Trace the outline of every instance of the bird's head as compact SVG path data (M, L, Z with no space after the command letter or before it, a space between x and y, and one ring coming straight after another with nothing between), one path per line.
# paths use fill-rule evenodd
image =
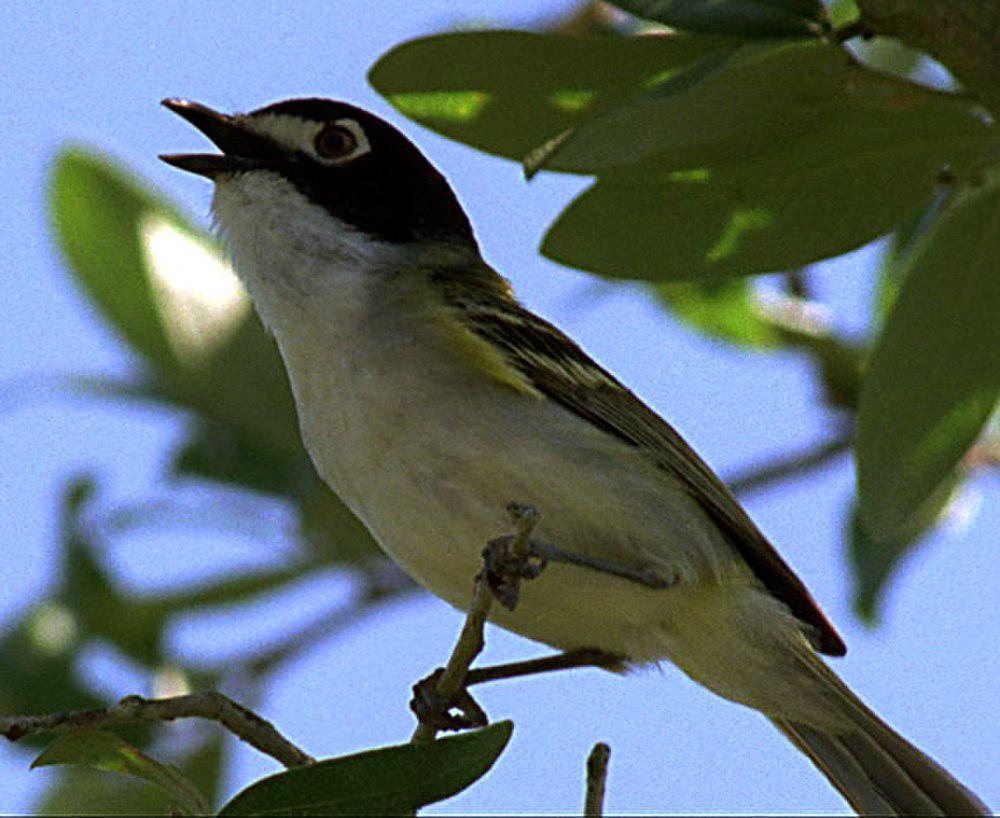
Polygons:
M280 102L243 114L224 114L188 100L164 99L163 105L195 126L219 148L220 153L174 154L160 156L168 164L211 179L215 184L214 215L239 271L259 301L279 285L281 290L312 293L320 282L302 271L318 267L340 270L341 296L348 277L379 269L399 269L413 259L464 257L478 252L469 221L446 179L402 133L382 119L348 103L314 97Z

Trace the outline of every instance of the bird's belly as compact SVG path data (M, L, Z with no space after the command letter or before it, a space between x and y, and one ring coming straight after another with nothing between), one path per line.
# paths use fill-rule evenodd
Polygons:
M513 530L505 508L510 501L533 504L541 517L533 535L565 550L601 557L631 567L650 564L662 574L678 579L678 588L654 589L589 568L550 563L540 577L522 584L520 603L512 613L494 604L491 619L514 632L564 650L585 647L646 659L662 658L664 649L647 644L650 633L669 623L672 598L680 598L704 582L714 582L732 561L732 554L690 496L635 451L552 406L543 405L551 423L545 435L538 435L539 405L529 407L528 417L500 416L475 406L426 408L426 424L421 406L410 404L404 413L371 414L335 423L316 417L302 419L305 442L321 475L374 534L381 546L420 584L458 608L467 608L486 542Z

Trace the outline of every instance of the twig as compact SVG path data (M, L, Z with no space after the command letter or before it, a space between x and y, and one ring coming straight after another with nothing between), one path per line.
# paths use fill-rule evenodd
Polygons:
M762 465L737 474L724 481L735 495L748 493L819 467L840 454L850 449L852 437L849 429L808 450L781 456Z
M860 18L840 27L832 32L832 37L835 42L839 43L843 43L855 37L860 37L867 40L872 38L876 33L868 22Z
M82 727L95 728L115 726L138 722L169 721L179 718L202 718L218 722L243 741L289 768L313 763L314 759L281 735L273 725L248 709L214 690L161 699L148 699L129 695L110 707L65 712L43 716L0 716L0 734L12 742L26 736L42 733L63 732Z
M587 760L586 767L587 776L584 813L585 816L603 816L603 807L610 750L609 746L602 742L595 744Z
M488 585L485 568L476 577L471 601L462 630L447 663L436 684L435 693L439 701L451 702L463 691L466 675L472 663L484 647L483 629L495 595ZM507 551L512 558L523 558L527 552L531 533L537 521L537 512L531 507L513 503L507 507L517 531ZM410 740L414 743L431 741L436 737L437 728L421 722L416 728Z

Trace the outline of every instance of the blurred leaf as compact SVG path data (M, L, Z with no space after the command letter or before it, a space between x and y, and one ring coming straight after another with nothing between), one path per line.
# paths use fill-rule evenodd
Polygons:
M110 783L106 773L83 767L61 767L34 810L33 814L60 815L170 815L177 806L177 799L159 787L153 786L140 779L122 777ZM205 799L210 808L216 798L222 772L223 731L212 730L209 740L198 742L193 749L187 750L177 757L175 766L196 785L198 791L207 795Z
M762 313L758 307L752 284L744 279L734 279L721 282L671 282L651 285L650 289L680 319L707 335L735 344L757 349L764 349L778 345L781 341L781 335Z
M203 797L189 780L175 767L158 762L112 733L87 729L79 729L59 735L32 763L31 768L54 765L78 765L138 778L150 783L169 793L176 805L182 809L184 814L199 815L208 813L208 807Z
M189 475L277 496L294 497L298 492L298 484L303 481L307 465L294 457L280 457L265 447L261 447L257 438L243 433L236 426L216 422L200 416L193 425L188 438L175 454L172 466L173 472L178 475Z
M256 438L262 446L289 456L301 454L290 389L273 342L265 333L251 310L249 298L210 237L192 227L166 199L139 184L122 166L102 154L82 148L66 148L58 155L52 175L50 201L57 238L72 272L105 317L166 381L163 398L195 408Z
M105 639L127 655L149 667L159 666L163 662L162 641L167 622L172 616L206 607L237 604L279 589L326 565L318 560L300 562L275 568L213 578L178 592L140 596L122 591L102 566L86 533L87 525L81 518L85 501L94 490L88 480L77 480L68 488L63 521L64 549L63 583L58 598L73 623L77 637L93 637Z
M832 27L837 28L855 20L859 17L860 13L856 4L855 0L834 0L827 5L826 13Z
M309 766L296 768L258 781L239 793L219 811L219 815L304 815L317 816L339 814L370 815L410 814L422 806L448 798L469 786L489 770L508 742L513 727L508 720L482 729L443 738L424 744L404 744L321 761Z
M938 167L948 162L951 150L983 146L994 135L969 102L864 69L842 48L819 41L765 46L745 46L703 80L679 92L654 85L621 104L583 121L545 160L549 169L586 173L606 173L643 163L645 172L732 166L739 168L746 160L769 161L775 171L787 163L801 172L846 155L881 153L883 168L868 169L878 180L891 174L895 150L936 154Z
M822 30L826 18L821 0L610 0L612 4L634 15L675 28L711 34L724 34L761 38L816 37Z
M437 132L489 153L520 160L533 148L600 111L612 109L653 83L663 82L707 55L732 49L738 42L730 39L676 35L633 37L593 36L585 37L515 31L456 32L409 41L384 54L369 72L369 83L403 114Z
M145 274L146 258L140 237L141 221L148 212L165 213L165 206L106 159L80 149L66 149L58 155L52 174L50 200L54 227L60 247L80 283L113 326L123 334L130 345L165 371L174 371L180 364L170 344L161 317L157 312L150 282Z
M245 293L210 237L191 227L165 198L144 188L113 160L92 151L77 148L62 150L52 173L51 202L57 235L71 269L104 315L154 367L136 396L154 398L196 411L195 431L174 464L178 473L195 474L249 489L276 493L300 504L305 497L311 503L318 478L301 443L291 390L275 344L259 324ZM357 521L340 526L354 539L341 543L336 530L325 534L330 553L370 553L375 545ZM330 518L350 514L326 492ZM105 604L99 615L106 618L110 610Z
M862 388L856 446L861 521L869 535L878 541L891 541L910 526L977 437L996 406L1000 389L1000 240L1000 193L995 187L959 194L943 211L908 256L905 283L873 351Z
M65 492L61 520L63 563L61 585L57 599L73 617L82 638L100 637L108 640L127 655L147 665L157 665L162 659L161 648L163 616L122 594L95 557L81 518L86 503L94 492L93 482L87 477L71 480Z
M81 767L64 767L52 778L49 787L43 792L31 814L44 815L125 815L161 816L170 815L177 802L172 796L160 789L137 779L126 778L110 781L107 773Z
M51 600L36 604L21 620L7 626L0 641L0 714L26 714L45 713L71 709L83 709L102 706L104 702L82 685L75 672L75 658L79 645L79 631L75 616L64 606Z
M875 541L863 527L856 505L850 509L847 537L850 561L854 574L853 607L858 616L870 626L878 621L879 607L888 581L906 555L919 545L920 540L934 527L947 507L959 482L958 476L954 474L941 483L906 529L890 539Z
M384 554L362 523L317 476L303 491L298 506L299 531L303 539L319 553L340 563L363 564L375 557L382 558Z
M895 38L881 37L875 37L868 40L863 39L856 43L855 47L862 61L866 64L883 71L902 77L908 77L913 74L923 57L921 52L908 47Z

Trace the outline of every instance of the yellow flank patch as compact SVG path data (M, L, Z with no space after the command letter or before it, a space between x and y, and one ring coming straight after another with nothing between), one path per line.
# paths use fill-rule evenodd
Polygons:
M520 393L538 398L543 397L529 379L509 362L504 352L479 336L452 312L449 310L447 325L450 331L452 348L471 367L477 369L484 375L515 390Z

